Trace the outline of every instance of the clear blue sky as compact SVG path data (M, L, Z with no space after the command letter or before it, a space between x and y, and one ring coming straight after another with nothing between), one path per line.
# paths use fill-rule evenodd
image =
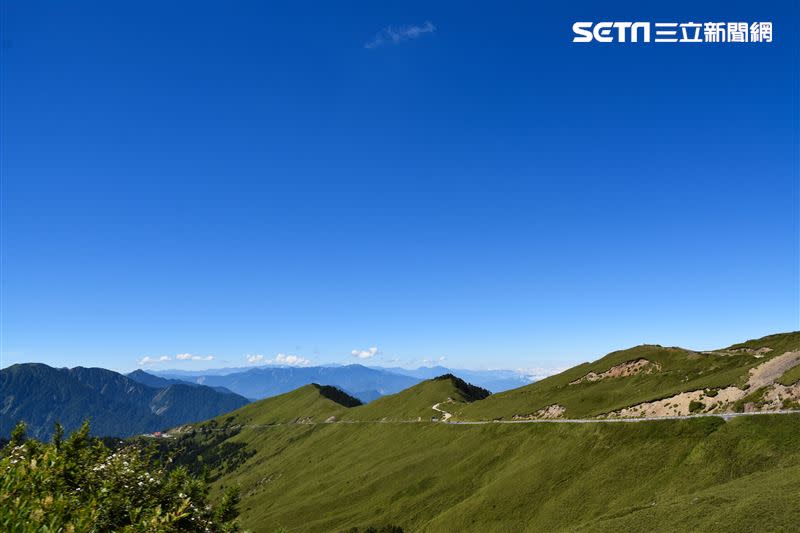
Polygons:
M94 365L130 371L143 356L172 358L160 367L242 366L247 355L291 354L314 363L355 361L412 366L441 358L451 367L559 367L642 342L709 348L800 326L798 271L798 2L563 2L556 5L538 2L48 2L5 0L3 5L2 124L2 365L34 360L61 366ZM571 26L577 20L774 21L776 42L766 45L573 45ZM407 33L410 25L421 30L396 44L385 28ZM180 353L214 357L213 361L175 361ZM360 360L350 352L378 347L378 355Z

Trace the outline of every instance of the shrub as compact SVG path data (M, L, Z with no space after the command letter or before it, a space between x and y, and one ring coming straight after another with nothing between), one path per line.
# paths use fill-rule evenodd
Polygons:
M235 491L226 492L217 506L208 503L208 489L204 482L194 478L183 468L168 469L154 460L153 451L134 445L123 447L113 452L99 440L89 437L89 424L85 425L64 441L63 429L57 424L51 443L43 443L25 438L24 425L19 424L12 434L11 440L0 452L0 522L5 530L17 532L52 531L184 532L189 531L230 532L239 531L236 522L238 496Z
M781 408L784 409L789 410L800 409L800 402L787 398L783 399Z
M690 413L695 413L703 410L705 406L703 402L695 401L694 400L689 403L689 409Z

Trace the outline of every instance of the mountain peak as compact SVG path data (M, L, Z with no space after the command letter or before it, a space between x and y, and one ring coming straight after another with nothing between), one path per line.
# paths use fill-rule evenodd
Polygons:
M436 377L431 381L450 381L456 389L461 392L463 401L470 402L484 399L492 394L489 390L471 384L459 378L451 373L449 373Z
M462 405L485 398L491 394L488 390L470 384L452 374L445 374L421 382L398 393L379 398L363 406L357 407L347 412L344 416L353 420L392 420L407 421L416 419L425 420L431 417L439 416L433 406L442 403L457 405Z
M356 407L364 404L360 400L348 394L342 390L336 387L327 385L320 385L316 383L312 383L311 386L315 387L319 392L320 395L345 407Z

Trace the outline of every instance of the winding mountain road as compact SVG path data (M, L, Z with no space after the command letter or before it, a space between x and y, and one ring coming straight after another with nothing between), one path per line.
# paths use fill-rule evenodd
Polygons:
M441 409L438 407L443 403L447 403L452 401L453 400L448 400L448 402L441 402L436 404L432 406L432 409L442 414L442 421L447 423L452 416L452 414Z

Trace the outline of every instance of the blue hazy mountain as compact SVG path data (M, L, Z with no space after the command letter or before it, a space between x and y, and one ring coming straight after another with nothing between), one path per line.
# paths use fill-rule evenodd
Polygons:
M203 386L190 380L182 379L172 379L161 377L141 370L137 370L126 374L127 377L150 387L159 388L165 388L171 385L180 385ZM209 387L218 392L225 394L236 394L225 387Z
M382 369L390 372L423 380L430 379L441 375L450 374L456 375L471 383L495 393L501 392L530 384L533 380L529 376L510 370L479 370L457 369L440 366L422 367L414 369L409 369L398 367L388 367Z
M236 393L251 399L260 399L286 393L308 384L315 383L334 386L363 401L370 401L380 396L395 393L419 383L421 379L363 365L354 364L343 366L322 366L306 367L266 366L251 368L238 372L229 372L221 376L211 369L200 375L166 371L157 372L158 377L183 380L212 387L224 387Z
M230 368L198 371L165 370L151 373L166 380L178 380L215 387L223 387L251 399L260 399L286 393L299 387L313 383L335 386L366 403L388 394L393 394L427 379L446 374L462 375L469 382L494 392L499 392L530 384L530 379L519 373L508 370L456 370L440 366L422 367L416 369L373 367L353 364L349 365L330 365L309 367L263 366L251 368Z
M14 365L0 370L0 437L7 437L16 423L21 420L26 422L30 436L42 439L50 438L55 421L61 423L69 434L89 418L94 435L123 437L146 432L151 432L181 424L204 420L236 409L248 403L247 399L230 391L222 392L209 387L186 383L166 383L150 386L116 372L99 368L55 368L42 364L31 363Z

